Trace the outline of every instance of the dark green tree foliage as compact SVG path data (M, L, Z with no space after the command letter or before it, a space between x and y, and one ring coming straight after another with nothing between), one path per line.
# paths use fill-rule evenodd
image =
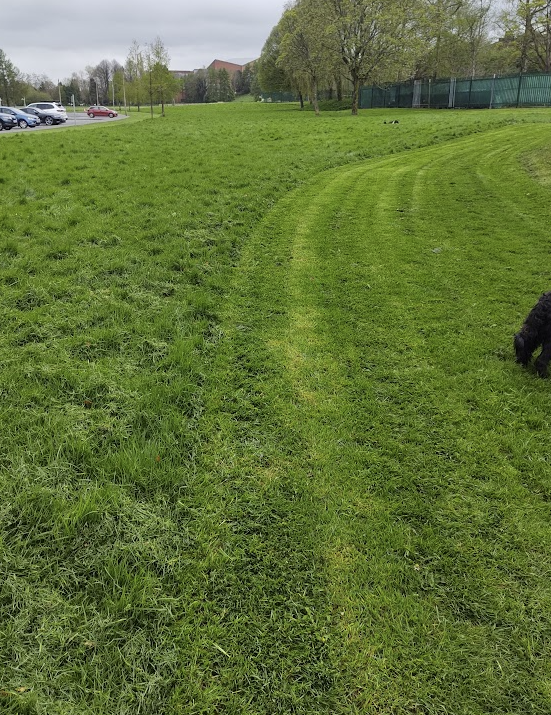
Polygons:
M243 67L243 70L235 73L232 80L232 85L236 95L240 96L251 93L251 86L253 82L255 73L255 63L249 63Z
M261 93L261 89L258 77L257 67L255 65L255 69L252 74L251 79L250 92L256 100L260 99Z
M206 101L207 91L207 71L203 69L197 71L192 74L185 77L183 85L183 102L192 104L195 103L203 103Z
M20 88L18 81L19 71L7 57L4 51L0 49L0 98L5 105L15 104L19 100L18 96Z
M218 102L226 102L235 100L235 93L232 86L230 76L226 69L222 68L218 70L209 67L207 74L207 89L205 101L209 103Z
M280 54L281 38L282 40L281 20L272 30L262 49L261 55L257 63L257 72L258 82L263 92L275 92L290 91L292 87L291 79L284 69L277 64Z
M63 83L61 86L61 93L62 103L66 105L70 106L73 96L76 105L80 104L82 100L81 91L80 85L77 78L73 76L68 83Z
M111 64L108 60L104 59L94 68L94 77L97 82L99 104L104 104L108 103L109 91L109 87L112 71Z
M236 95L248 94L248 91L244 91L245 85L242 71L238 71L233 74L232 80L232 86Z

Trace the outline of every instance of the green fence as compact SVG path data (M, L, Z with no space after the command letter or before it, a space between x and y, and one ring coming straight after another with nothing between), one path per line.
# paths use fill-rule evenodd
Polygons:
M535 106L551 106L551 74L525 74L514 76L464 79L426 80L418 80L381 87L361 87L359 107L365 109L374 108L489 108Z
M280 91L281 92L261 93L260 97L263 102L293 102L298 101L298 97L294 94L290 92L286 92Z

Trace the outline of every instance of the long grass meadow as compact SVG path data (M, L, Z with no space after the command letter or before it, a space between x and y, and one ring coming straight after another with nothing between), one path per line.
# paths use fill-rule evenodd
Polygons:
M301 112L297 105L241 104L168 108L166 117L136 117L108 125L19 133L0 138L0 713L12 715L260 715L320 713L335 715L519 715L551 712L551 490L550 383L515 364L511 338L541 292L551 289L551 127L549 110L342 112Z

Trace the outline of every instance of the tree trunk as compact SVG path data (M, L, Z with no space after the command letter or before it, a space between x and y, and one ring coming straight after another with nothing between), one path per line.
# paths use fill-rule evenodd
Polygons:
M357 116L358 114L359 99L360 83L360 78L356 70L351 70L351 76L353 85L352 96L352 115Z
M549 73L551 66L551 37L550 33L551 29L550 18L550 10L549 5L546 8L546 24L545 41L546 45L545 58L545 72Z
M527 8L526 11L524 32L522 40L520 64L520 73L526 73L528 68L528 48L530 41L530 37L532 33L532 29L530 9Z
M318 87L317 80L313 77L311 84L312 101L316 117L320 115L318 99Z

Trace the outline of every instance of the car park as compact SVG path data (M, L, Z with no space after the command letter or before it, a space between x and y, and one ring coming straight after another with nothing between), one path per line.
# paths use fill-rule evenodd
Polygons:
M11 114L4 113L0 112L0 130L11 130L12 128L17 127L17 121L15 117Z
M55 113L50 114L43 110L39 109L36 107L27 106L21 108L21 111L31 114L39 119L41 123L50 126L54 124L59 124L65 121L60 113Z
M0 112L3 113L10 114L16 118L17 125L21 128L25 128L29 127L32 128L37 126L40 124L40 120L36 117L21 110L13 107L0 106Z
M114 110L104 106L100 105L94 105L88 108L87 113L90 118L99 117L106 117L113 118L118 116L118 113Z
M45 113L55 118L60 118L62 122L67 122L67 113L65 107L61 103L53 101L42 101L40 102L34 102L27 105L27 108L36 108Z

